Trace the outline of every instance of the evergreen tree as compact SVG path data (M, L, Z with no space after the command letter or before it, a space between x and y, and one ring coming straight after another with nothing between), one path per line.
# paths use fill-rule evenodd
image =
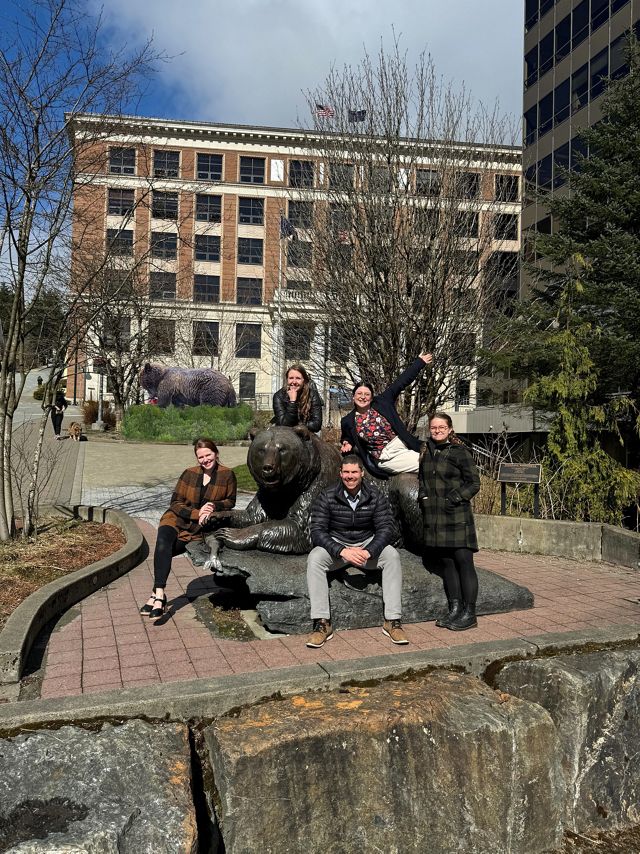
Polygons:
M612 394L626 391L636 404L640 401L640 50L634 39L629 45L629 76L610 83L602 103L602 120L580 135L588 147L588 156L583 159L577 171L569 173L570 194L556 193L545 200L554 222L554 234L538 238L537 248L544 258L538 275L544 285L545 299L554 309L563 288L561 271L576 254L588 261L581 274L582 291L574 296L575 309L597 334L591 334L584 344L595 366L596 380L589 396L592 401L602 403Z

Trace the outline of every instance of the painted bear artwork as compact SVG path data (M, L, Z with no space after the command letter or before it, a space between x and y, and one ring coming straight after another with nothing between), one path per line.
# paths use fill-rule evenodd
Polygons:
M236 396L230 380L222 373L213 369L187 369L146 363L140 374L140 384L152 399L156 398L159 407L176 406L188 406L207 405L232 407L236 405Z

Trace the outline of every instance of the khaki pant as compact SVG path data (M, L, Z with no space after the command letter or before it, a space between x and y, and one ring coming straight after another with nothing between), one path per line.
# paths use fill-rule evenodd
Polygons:
M419 453L408 448L400 438L396 436L384 448L378 460L378 464L381 469L387 473L392 474L396 474L406 472L417 473L419 466Z

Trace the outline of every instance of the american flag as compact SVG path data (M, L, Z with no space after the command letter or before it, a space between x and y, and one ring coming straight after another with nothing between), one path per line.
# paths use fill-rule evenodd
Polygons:
M335 116L335 110L331 107L327 105L316 103L315 110L316 116L326 118L331 118Z

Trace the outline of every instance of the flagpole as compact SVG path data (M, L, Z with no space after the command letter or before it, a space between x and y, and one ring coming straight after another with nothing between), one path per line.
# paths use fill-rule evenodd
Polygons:
M283 210L280 208L280 216L278 225L279 233L279 256L278 279L277 319L278 332L277 335L276 360L276 386L274 393L280 386L280 381L283 375L284 370L283 359L283 340L282 317L282 310L281 306L283 273L282 269L283 255L282 247L283 237L282 230Z

